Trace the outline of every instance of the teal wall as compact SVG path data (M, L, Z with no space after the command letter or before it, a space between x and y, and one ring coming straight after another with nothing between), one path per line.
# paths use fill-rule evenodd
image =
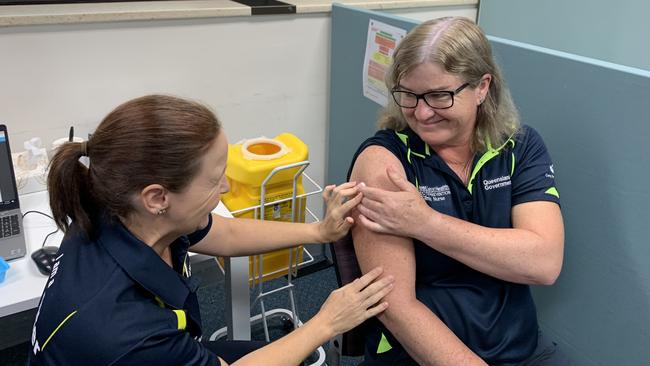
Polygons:
M650 155L650 117L646 106L650 98L650 72L501 39L492 38L493 49L519 109L524 123L534 126L544 138L553 160L565 225L565 254L562 274L553 286L537 286L533 288L540 326L558 342L576 366L599 365L650 365L650 359L650 232L650 190L646 184L650 179L647 160Z
M650 70L650 4L647 0L480 0L479 23L488 34L499 37L531 44L646 70Z

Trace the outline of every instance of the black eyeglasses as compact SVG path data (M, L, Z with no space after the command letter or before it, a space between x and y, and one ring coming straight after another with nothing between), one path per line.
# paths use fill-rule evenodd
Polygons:
M469 83L465 83L453 91L447 91L443 90L437 91L431 91L421 94L417 94L412 92L394 89L391 93L398 106L405 108L416 108L420 99L424 100L429 107L436 109L447 109L452 107L454 103L454 96L458 94L469 85Z

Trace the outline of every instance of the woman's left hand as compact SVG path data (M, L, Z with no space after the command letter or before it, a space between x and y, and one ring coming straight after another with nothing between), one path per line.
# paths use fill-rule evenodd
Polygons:
M361 185L360 190L364 197L358 207L360 223L366 228L375 232L410 237L416 237L416 232L426 223L432 212L431 208L425 202L417 188L393 169L388 168L386 172L390 180L397 187L399 191L390 191Z
M343 237L354 223L354 219L349 216L350 211L360 203L363 196L359 191L359 186L354 182L348 182L338 186L332 185L326 187L323 191L323 198L326 204L326 213L325 217L319 224L318 229L323 242L331 242Z

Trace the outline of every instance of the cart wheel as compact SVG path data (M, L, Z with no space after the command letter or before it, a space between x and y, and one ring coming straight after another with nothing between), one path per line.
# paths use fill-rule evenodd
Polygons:
M280 319L282 323L283 329L286 333L288 333L294 330L294 326L293 321L292 319L286 316L281 316Z

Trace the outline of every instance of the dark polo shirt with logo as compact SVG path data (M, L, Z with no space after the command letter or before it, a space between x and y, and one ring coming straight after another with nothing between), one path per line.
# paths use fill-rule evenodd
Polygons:
M173 268L168 265L148 246L135 237L117 219L101 221L97 238L90 240L79 234L75 224L67 233L60 247L58 258L41 299L33 329L29 365L219 365L217 357L197 341L201 334L201 322L196 292L198 285L192 278L188 255L189 246L201 240L207 233L211 225L191 235L178 238L170 247L172 256Z
M511 211L513 206L530 201L551 201L559 204L559 195L556 188L552 161L539 134L529 126L524 126L502 146L491 148L484 154L474 158L469 185L465 185L437 154L432 150L409 128L403 131L381 130L364 142L355 154L352 165L360 153L368 146L379 145L393 153L402 163L409 181L416 185L429 206L442 213L480 225L495 228L512 228ZM416 266L416 297L434 312L467 346L490 364L522 361L533 352L537 343L538 327L535 307L528 286L504 281L479 272L429 247L414 239ZM379 349L377 343L383 333L390 345L398 345L397 340L380 324L368 342L368 349ZM390 349L384 345L380 349Z

